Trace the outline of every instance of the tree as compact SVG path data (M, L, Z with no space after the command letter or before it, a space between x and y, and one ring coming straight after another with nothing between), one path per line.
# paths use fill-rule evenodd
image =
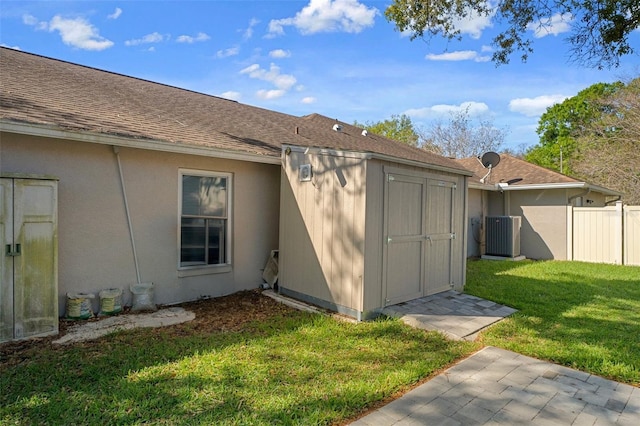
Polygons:
M597 83L581 91L575 96L567 99L561 103L550 106L540 118L538 125L537 132L540 137L540 143L526 151L525 159L532 163L567 174L572 174L571 161L575 155L577 147L576 140L589 129L593 129L591 124L600 121L606 116L615 112L615 107L606 103L608 97L625 85L620 82L613 83Z
M571 165L577 176L587 181L620 191L624 194L623 201L628 204L640 204L640 77L632 80L626 85L616 91L609 93L599 101L602 109L614 108L616 113L606 114L599 120L591 121L576 141L577 149L577 155L571 161Z
M394 0L385 12L386 18L395 24L399 31L411 33L411 39L430 37L440 35L448 39L461 39L461 24L477 17L490 18L493 22L506 23L506 29L495 37L492 44L496 48L492 60L497 64L507 64L511 55L515 52L520 52L522 60L526 62L529 54L533 52L532 41L527 35L528 31L549 31L559 18L572 26L573 31L568 38L572 59L587 66L600 68L618 66L620 57L635 52L629 43L629 35L640 26L640 3L636 0L524 0L520 1L506 0L489 1L485 0Z
M401 115L392 115L391 118L377 122L367 122L363 124L356 121L355 120L354 125L365 129L373 133L398 141L405 143L412 146L418 146L420 137L411 120L407 115L403 114Z
M488 151L499 151L503 145L507 130L496 128L491 119L480 119L475 123L470 119L468 108L457 112L452 113L448 121L440 120L434 121L423 136L427 149L452 158L461 158L480 155Z

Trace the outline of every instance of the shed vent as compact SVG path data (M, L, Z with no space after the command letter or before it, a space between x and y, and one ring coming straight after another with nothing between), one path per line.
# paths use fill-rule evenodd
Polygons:
M521 216L491 216L486 218L486 254L489 255L511 257L516 257L520 255L520 240Z

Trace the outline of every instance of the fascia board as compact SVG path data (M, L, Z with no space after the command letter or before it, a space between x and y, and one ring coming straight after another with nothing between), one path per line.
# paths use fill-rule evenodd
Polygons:
M370 155L374 158L385 161L395 162L407 165L430 169L454 174L468 176L473 176L472 172L465 169L451 168L444 166L436 165L429 163L422 162L413 160L404 159L396 157L380 154L373 153Z
M497 189L503 191L539 190L558 189L591 189L589 190L600 192L606 195L622 195L622 193L585 182L576 182L572 183L553 183L539 184L517 185L511 185L499 186L496 184Z
M180 144L150 139L139 139L115 135L88 132L64 130L54 126L0 120L0 131L10 133L68 140L91 143L174 153L210 157L267 164L281 164L280 156L271 156L218 149L210 147Z
M377 159L385 161L389 161L422 168L428 168L434 170L442 171L459 175L472 176L473 173L464 169L455 169L418 161L405 159L386 155L369 152L349 151L344 151L332 149L328 149L313 147L287 145L283 145L283 156L287 148L291 149L292 152L306 152L316 154L332 155L342 157L348 157L362 159Z

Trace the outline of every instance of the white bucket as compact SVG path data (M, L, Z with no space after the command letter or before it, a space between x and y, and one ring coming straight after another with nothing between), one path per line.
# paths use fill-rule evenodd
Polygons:
M119 288L109 288L99 292L100 304L100 315L111 315L116 314L122 311L122 290Z
M154 283L138 283L130 286L130 290L132 294L132 306L131 311L153 311L158 310L154 302Z
M84 293L67 293L66 314L66 318L73 319L87 319L93 316L92 304L91 299L95 298L94 294Z

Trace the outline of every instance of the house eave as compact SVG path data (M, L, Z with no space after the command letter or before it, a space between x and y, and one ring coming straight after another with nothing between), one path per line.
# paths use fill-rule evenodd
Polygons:
M56 126L12 121L0 118L0 132L4 132L32 136L70 140L91 143L131 148L142 149L173 153L193 155L259 163L280 165L280 156L271 156L219 149L205 146L188 145L179 143L174 143L153 139L141 139L117 135L101 133L63 129Z
M617 191L611 190L607 188L585 182L546 183L539 184L509 185L501 183L495 184L481 184L474 182L469 182L469 189L476 189L492 191L512 191L535 190L566 189L591 189L589 190L600 192L608 196L618 196L623 194Z
M473 173L465 169L450 168L429 163L406 159L371 152L359 151L348 151L333 149L314 147L310 147L290 145L283 145L282 150L284 156L288 148L293 152L301 152L335 156L342 157L348 157L362 159L376 159L384 161L388 161L417 167L424 168L456 174L468 176L472 176Z

